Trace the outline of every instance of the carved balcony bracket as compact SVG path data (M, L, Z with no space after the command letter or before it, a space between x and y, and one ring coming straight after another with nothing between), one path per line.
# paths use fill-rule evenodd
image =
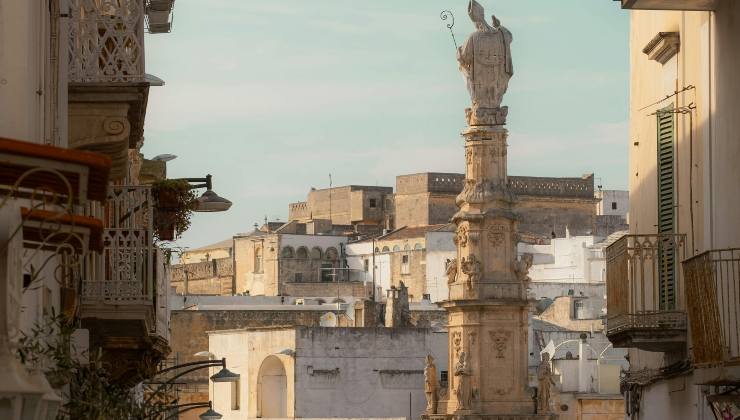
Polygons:
M115 180L123 178L127 174L130 130L131 126L128 120L128 113L129 105L125 103L111 103L79 102L69 104L69 148L95 152L106 155L112 160L111 179Z
M680 36L678 32L659 32L642 50L648 57L651 60L657 61L661 64L665 64L680 51Z

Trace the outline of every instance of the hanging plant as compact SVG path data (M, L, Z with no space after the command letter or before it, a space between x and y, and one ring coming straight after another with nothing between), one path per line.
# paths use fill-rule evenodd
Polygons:
M170 241L180 237L190 226L190 216L195 207L196 201L196 197L187 181L178 179L167 179L152 184L152 193L157 203L155 210L155 235L158 240L166 241Z

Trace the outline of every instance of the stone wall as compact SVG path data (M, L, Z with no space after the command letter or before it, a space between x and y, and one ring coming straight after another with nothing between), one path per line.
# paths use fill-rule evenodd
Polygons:
M387 212L385 204L385 198L393 193L392 187L367 186L350 185L325 189L312 189L308 194L306 201L289 204L289 220L307 221L311 219L329 219L335 224L340 225L363 224L381 224L385 219Z
M425 264L426 250L414 250L394 252L390 252L391 276L391 286L399 287L401 281L405 284L408 289L409 300L413 302L422 301L423 295L427 293L426 288L426 275ZM405 255L408 259L407 270L402 269L403 265L402 260Z
M233 266L232 259L229 257L210 260L196 263L171 265L170 269L171 275L171 286L175 286L177 294L184 294L185 290L185 281L187 277L188 289L188 294L224 295L228 295L232 293L233 274Z
M575 178L558 178L509 176L509 186L518 198L516 209L520 217L520 231L532 233L542 236L550 237L553 230L558 237L564 237L566 225L572 234L586 234L595 231L595 205L593 175ZM396 193L394 197L394 215L395 227L412 226L447 223L457 210L455 199L463 187L464 174L440 173L423 173L398 176L396 182Z
M178 363L184 363L203 359L192 356L198 352L208 350L208 338L205 332L209 331L263 327L286 326L319 326L321 316L327 312L334 312L337 316L339 326L348 326L352 323L343 311L326 311L291 309L289 310L175 310L171 312L170 324L171 334L170 345L172 350L169 357L178 357ZM185 377L183 382L194 383L207 383L207 370L201 370Z
M281 283L281 291L284 296L309 297L349 296L360 298L366 298L372 296L372 286L370 283L366 284L362 282L304 282L300 283L292 282Z

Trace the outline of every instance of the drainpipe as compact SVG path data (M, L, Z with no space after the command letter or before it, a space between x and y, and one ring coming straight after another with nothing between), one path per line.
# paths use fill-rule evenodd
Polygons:
M584 352L584 348L586 344L587 334L585 333L580 333L579 349L578 372L578 391L583 393L587 392L586 369L586 353Z

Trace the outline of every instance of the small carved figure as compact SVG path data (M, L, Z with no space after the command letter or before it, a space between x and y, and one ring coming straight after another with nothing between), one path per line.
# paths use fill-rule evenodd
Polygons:
M432 356L427 354L426 359L426 364L424 369L425 391L427 402L426 412L429 414L436 414L438 398L438 392L437 369Z
M456 383L455 392L458 403L458 410L465 410L470 409L471 401L470 378L471 374L468 367L468 359L465 351L461 351L458 356L458 360L455 365L454 374Z
M552 388L555 384L552 375L552 371L550 365L550 354L546 352L542 354L542 360L537 369L538 388L537 397L537 413L550 413L551 409L550 405Z
M517 278L517 280L523 283L527 283L531 281L531 279L528 275L530 269L533 263L533 255L529 253L526 253L521 256L519 260L515 260L513 264L514 265L513 270Z
M446 259L446 273L448 280L447 284L451 284L456 281L458 269L457 268L457 258Z
M464 257L461 265L462 272L467 275L467 280L466 285L469 290L472 290L478 283L480 279L482 270L480 261L478 261L475 255L470 255L466 261Z

